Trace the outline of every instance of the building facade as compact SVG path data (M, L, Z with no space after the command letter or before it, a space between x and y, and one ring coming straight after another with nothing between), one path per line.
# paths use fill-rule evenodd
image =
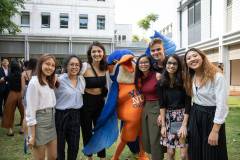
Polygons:
M178 3L177 15L178 19L174 22L173 27L175 27L173 30L173 35L176 39L178 49L176 53L182 54L190 48L194 47L203 50L211 61L217 64L223 64L224 68L224 72L227 82L230 87L231 91L240 91L240 78L238 68L240 68L240 4L240 0L180 0Z
M0 35L0 57L24 57L25 59L29 59L29 57L36 57L44 53L48 53L56 55L58 57L63 57L68 54L86 55L87 48L91 42L96 41L103 43L108 54L113 50L114 38L114 0L50 0L27 0L25 3L25 8L20 10L21 14L13 17L14 22L21 27L21 32L15 36L9 35Z

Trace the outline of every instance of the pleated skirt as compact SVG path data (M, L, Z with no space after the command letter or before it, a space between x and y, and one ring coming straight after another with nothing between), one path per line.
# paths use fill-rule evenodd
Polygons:
M189 150L188 148L189 154L189 159L192 160L228 160L226 141L225 128L225 124L222 124L219 132L219 136L218 145L216 146L212 146L208 144L208 137L212 129L213 125L213 121L216 109L216 106L202 106L197 104L193 104L190 114L188 138Z

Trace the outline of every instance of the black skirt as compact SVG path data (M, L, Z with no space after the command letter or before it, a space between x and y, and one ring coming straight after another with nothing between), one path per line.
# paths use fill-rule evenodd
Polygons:
M225 128L225 124L222 124L219 132L219 136L218 145L216 146L212 146L208 144L208 137L212 129L213 125L213 121L216 109L216 106L202 106L197 104L193 104L190 114L188 139L189 149L188 148L189 154L189 159L192 160L228 160L226 141Z

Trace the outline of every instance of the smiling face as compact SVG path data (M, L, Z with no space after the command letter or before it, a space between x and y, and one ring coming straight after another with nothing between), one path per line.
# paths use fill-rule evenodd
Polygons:
M146 57L142 57L139 61L139 66L138 66L140 71L144 72L148 72L150 68L150 62L148 58Z
M195 70L200 69L203 63L203 60L201 56L198 52L194 51L189 51L186 56L186 63L189 68Z
M163 44L161 43L157 43L153 44L150 48L151 56L156 60L158 60L163 61L165 57L164 55L164 51Z
M169 74L173 74L177 72L178 68L178 64L177 60L173 57L170 57L167 61L166 65L166 69Z
M67 73L71 76L77 76L80 70L80 64L79 60L75 57L72 57L68 63L67 66Z
M103 59L104 55L104 52L100 47L96 46L92 46L91 52L91 56L94 63L95 60L95 62L99 62Z
M49 58L43 62L42 65L42 72L43 76L50 76L54 73L55 69L55 61L51 58Z

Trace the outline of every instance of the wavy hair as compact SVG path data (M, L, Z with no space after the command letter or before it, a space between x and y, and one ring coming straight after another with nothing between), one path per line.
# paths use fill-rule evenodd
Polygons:
M88 62L90 65L93 61L91 54L91 49L92 51L93 46L96 46L102 49L104 54L102 60L100 62L100 68L98 68L102 71L106 71L107 69L106 53L106 51L102 43L95 41L89 46L89 47L87 51L87 56Z
M185 53L184 58L185 71L184 74L184 86L188 95L191 96L192 96L192 89L193 77L195 73L195 71L187 66L186 59L187 54L190 52L194 52L198 53L201 57L203 61L201 66L201 73L203 78L200 85L202 86L206 84L209 80L212 81L213 81L215 76L217 72L221 72L214 64L209 61L206 55L203 51L200 50L195 48L191 48Z

